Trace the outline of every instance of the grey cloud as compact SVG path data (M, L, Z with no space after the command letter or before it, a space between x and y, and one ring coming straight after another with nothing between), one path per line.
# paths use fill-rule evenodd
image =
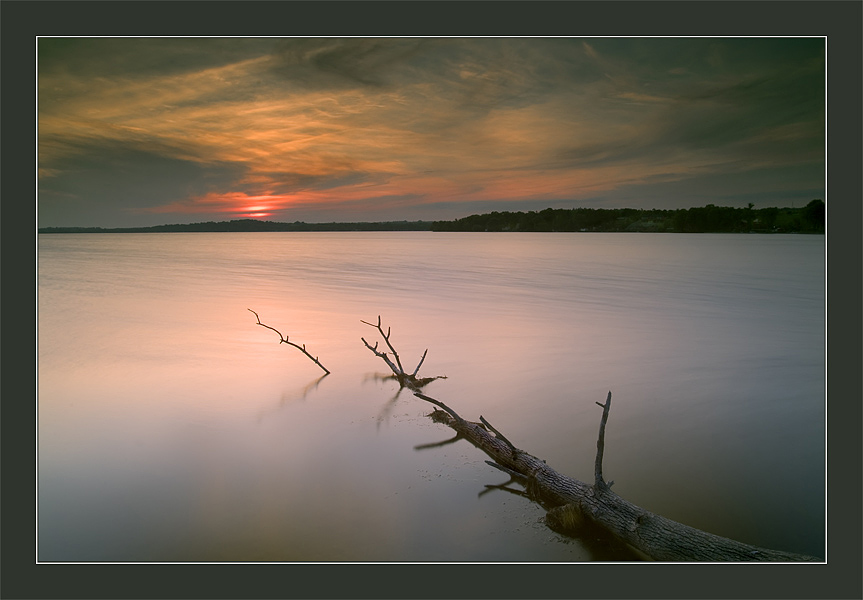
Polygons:
M685 87L675 84L667 102L658 104L652 109L626 111L634 133L625 137L609 137L603 141L589 144L574 144L558 152L556 164L561 168L638 161L642 162L679 160L680 156L690 156L716 162L742 161L754 166L760 161L781 162L822 162L823 156L823 62L798 59L784 65L773 63L750 68L748 74L718 78L713 76L688 77ZM613 105L607 101L594 109L600 120L611 119L613 110L622 111L621 104ZM660 81L654 87L663 87Z
M79 146L77 152L56 160L55 167L58 176L40 179L39 184L39 227L61 225L114 226L118 218L126 220L128 224L140 223L142 219L131 216L137 212L233 185L243 177L244 170L233 164L203 164L168 157L123 144L109 143L102 145ZM161 222L160 218L152 217L153 223Z
M601 74L589 61L585 61L576 40L513 39L410 38L406 39L292 39L282 41L274 56L273 73L294 85L332 87L336 88L353 87L402 91L420 83L425 96L419 99L443 103L456 109L485 112L500 106L524 106L568 85L574 87L601 78Z
M596 195L592 200L611 207L685 208L711 203L724 206L745 207L750 201L758 208L796 205L801 206L813 199L824 197L823 182L824 174L822 165L812 164L803 166L780 166L766 169L729 171L683 175L668 181L652 181L625 185L612 191Z
M38 66L41 77L65 73L80 77L131 78L192 72L223 65L267 54L276 45L277 40L261 38L41 38L38 43Z
M378 87L389 83L393 75L393 70L416 55L428 43L421 39L310 38L295 38L281 41L273 53L275 60L274 72L293 81L298 80L317 85L330 85L338 87L359 85Z
M255 172L256 177L269 179L271 183L267 183L267 191L276 194L288 194L302 190L325 190L365 183L380 183L382 178L380 174L351 171L343 174L312 175L301 173L269 172Z

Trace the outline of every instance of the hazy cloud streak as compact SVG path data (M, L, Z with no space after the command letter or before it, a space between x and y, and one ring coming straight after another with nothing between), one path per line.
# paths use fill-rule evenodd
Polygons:
M791 165L823 167L824 81L823 40L410 39L40 40L39 85L40 219L47 225L65 224L74 212L69 196L92 198L80 207L82 224L124 224L149 219L176 222L204 214L224 219L250 215L277 219L339 220L339 210L376 215L384 207L394 209L393 219L412 218L411 207L451 205L451 214L460 202L485 203L495 211L514 201L536 201L539 209L556 202L605 197L612 205L619 190L716 174L762 170L766 182L773 170ZM130 190L140 179L130 176L124 189L122 173L142 173L150 165L153 184L146 199ZM824 177L803 183L796 194L818 194ZM109 191L99 183L100 177L117 182ZM95 203L103 215L86 208ZM788 190L779 185L772 197Z

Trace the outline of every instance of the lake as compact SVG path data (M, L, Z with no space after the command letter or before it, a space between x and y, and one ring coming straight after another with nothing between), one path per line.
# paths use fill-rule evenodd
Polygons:
M545 526L543 507L499 486L509 477L483 462L488 457L464 440L442 445L454 432L426 417L433 407L397 386L386 365L361 342L381 340L371 323L380 316L408 372L428 348L419 376L446 376L423 389L471 421L483 416L515 444L567 475L592 483L600 407L610 390L614 398L605 436L604 473L618 494L652 512L724 536L765 547L824 556L825 511L825 236L548 233L317 232L295 233L41 234L38 240L38 557L40 561L560 562L632 560L635 556L594 530L579 538L563 537ZM331 375L256 321L249 310L319 358Z

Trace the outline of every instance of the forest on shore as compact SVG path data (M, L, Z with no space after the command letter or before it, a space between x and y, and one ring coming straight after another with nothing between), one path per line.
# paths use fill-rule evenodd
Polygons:
M307 223L300 221L289 223L243 219L230 221L119 228L83 227L51 227L39 228L39 233L147 233L170 232L291 232L314 231L430 231L445 232L626 232L706 233L825 233L825 206L823 200L815 199L802 208L774 207L757 209L751 204L744 208L720 207L712 204L686 209L595 209L591 208L557 209L548 208L541 211L515 212L491 212L448 221L407 221L331 223Z
M769 208L755 209L752 204L745 208L721 207L710 204L704 207L666 210L654 209L547 209L537 212L495 212L449 221L437 221L432 224L432 231L473 231L572 232L658 232L683 233L825 233L825 204L818 198L801 208Z

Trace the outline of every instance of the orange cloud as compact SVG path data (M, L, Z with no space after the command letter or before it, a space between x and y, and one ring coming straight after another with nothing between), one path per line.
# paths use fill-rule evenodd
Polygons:
M67 139L132 141L195 163L241 165L244 175L233 184L242 190L215 191L147 210L156 213L219 213L261 216L299 205L354 202L369 198L419 196L434 201L459 199L472 200L566 196L597 185L596 176L584 171L574 174L546 168L558 149L572 144L572 139L589 140L614 132L601 131L570 97L531 106L492 109L473 118L458 118L464 107L427 82L401 86L398 91L375 88L283 91L277 88L257 89L252 82L269 76L270 58L263 57L217 68L177 75L149 77L143 80L98 80L91 89L79 81L59 81L74 87L78 95L59 112L47 108L39 123L43 133ZM47 169L53 154L63 150L51 146L44 156Z

